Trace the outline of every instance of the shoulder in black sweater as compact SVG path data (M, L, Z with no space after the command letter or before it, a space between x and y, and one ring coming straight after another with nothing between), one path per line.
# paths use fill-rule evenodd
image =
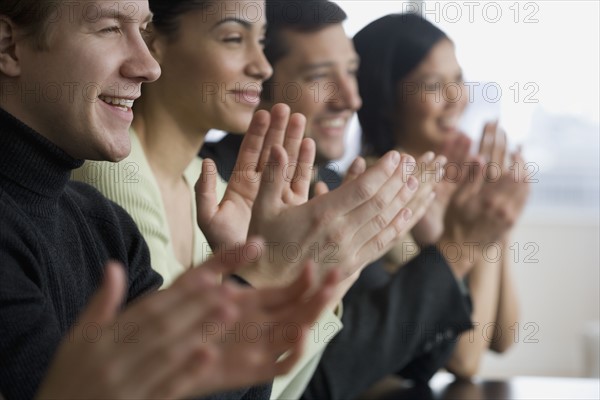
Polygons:
M53 144L0 108L0 368L0 392L8 399L29 399L33 397L60 342L101 282L105 263L112 258L126 265L129 280L128 301L159 287L162 281L161 277L151 269L148 249L135 224L125 211L89 186L69 181L71 170L81 165L81 161L73 159Z

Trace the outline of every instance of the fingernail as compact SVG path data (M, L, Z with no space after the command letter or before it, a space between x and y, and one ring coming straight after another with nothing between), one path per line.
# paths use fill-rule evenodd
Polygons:
M405 221L409 221L412 216L412 210L408 209L404 209L403 212L402 217L404 220Z
M403 158L403 162L407 164L409 164L416 165L416 160L411 155L405 154Z
M394 166L398 166L400 162L401 156L400 158L400 154L396 151L393 151L392 157L392 161Z
M359 161L356 161L352 163L350 170L350 172L354 174L358 174L362 171L361 164Z

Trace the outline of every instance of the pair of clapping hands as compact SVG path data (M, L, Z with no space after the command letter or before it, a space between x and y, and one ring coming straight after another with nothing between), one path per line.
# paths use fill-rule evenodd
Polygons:
M482 256L482 249L491 243L503 239L514 224L524 208L529 192L529 186L524 172L526 165L520 150L513 152L507 161L507 138L505 133L496 122L486 124L482 135L478 155L470 155L471 140L462 134L446 143L441 152L447 159L446 171L443 179L433 183L436 195L434 200L424 216L412 230L413 237L421 247L436 243L443 253L447 253L449 248L454 255L458 254L457 258L450 264L457 277L462 278Z
M38 394L40 398L73 397L131 398L162 397L177 398L204 395L265 382L290 370L299 357L310 326L326 307L339 300L343 294L339 289L359 273L362 267L383 254L420 219L432 198L433 186L420 191L418 181L406 166L415 161L394 151L387 154L372 168L365 170L364 160L359 159L353 165L346 183L328 194L321 184L316 198L308 201L315 151L314 141L303 138L305 119L301 114L290 115L288 106L276 105L270 112L258 110L252 121L241 148L234 174L221 202L217 202L215 170L211 160L206 160L196 190L199 223L215 252L214 258L184 274L168 289L142 297L120 313L119 308L125 296L126 278L119 264L108 264L104 283L61 346ZM267 243L294 244L305 256L291 258L281 251L265 251ZM234 329L243 330L246 325L260 330L252 341L222 335ZM236 273L255 287L244 287L228 282L220 285L218 277ZM111 328L131 326L139 335L130 340L112 335ZM332 245L336 248L335 258L311 252L311 247ZM105 331L98 340L90 341L84 331L91 324ZM292 340L286 332L290 326L298 327L300 333ZM419 196L426 201L413 201Z
M364 160L359 158L353 163L344 184L330 193L322 182L317 184L315 199L308 200L315 156L315 145L312 139L303 138L306 119L300 114L290 115L289 106L278 104L269 112L262 110L256 113L242 143L235 167L222 201L218 204L216 194L216 168L212 160L204 160L203 173L196 186L199 225L214 250L232 249L246 240L250 236L263 238L270 248L264 248L262 259L239 271L239 275L256 287L281 286L293 280L304 260L311 258L317 265L317 272L323 274L335 267L341 269L342 279L355 275L368 263L380 257L393 246L398 237L409 231L422 216L433 198L434 185L419 185L419 179L414 174L415 159L392 151L383 156L374 166L366 170ZM426 160L429 167L441 174L445 159L429 153Z

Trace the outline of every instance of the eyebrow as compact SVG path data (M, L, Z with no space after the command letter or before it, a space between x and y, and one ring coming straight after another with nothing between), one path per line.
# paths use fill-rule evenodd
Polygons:
M252 24L248 21L235 17L229 17L223 19L219 21L210 29L211 31L215 29L219 26L226 23L233 22L242 25L245 29L250 30L252 26ZM260 29L265 30L266 28L266 24Z
M137 22L137 19L132 14L128 14L124 13L119 10L115 10L110 8L106 8L101 10L101 14L98 20L111 19L115 19L122 22L127 23ZM143 24L150 23L153 18L153 13L149 12L146 16L141 22Z
M305 65L300 68L300 72L310 72L310 71L319 69L324 68L330 68L336 65L335 64L334 62L328 62L330 61L326 62L325 62L310 64ZM359 64L360 62L359 57L352 58L354 59L349 60L348 64Z

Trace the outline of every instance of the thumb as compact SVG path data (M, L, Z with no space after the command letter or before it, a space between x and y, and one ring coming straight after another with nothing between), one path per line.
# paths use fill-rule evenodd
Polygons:
M104 279L102 284L96 292L79 318L79 325L84 326L90 323L100 324L100 325L109 323L115 318L120 307L125 298L126 286L126 275L123 266L117 262L111 261L106 265Z
M314 197L317 197L328 193L329 192L329 188L328 187L323 181L320 181L316 183L314 187Z
M195 195L197 207L197 216L198 222L203 221L210 221L215 212L218 207L217 202L216 188L217 184L217 169L214 161L207 159L203 161L201 174L195 185Z
M350 182L366 171L366 163L365 159L361 157L357 157L352 163L349 168L344 179L344 183Z

